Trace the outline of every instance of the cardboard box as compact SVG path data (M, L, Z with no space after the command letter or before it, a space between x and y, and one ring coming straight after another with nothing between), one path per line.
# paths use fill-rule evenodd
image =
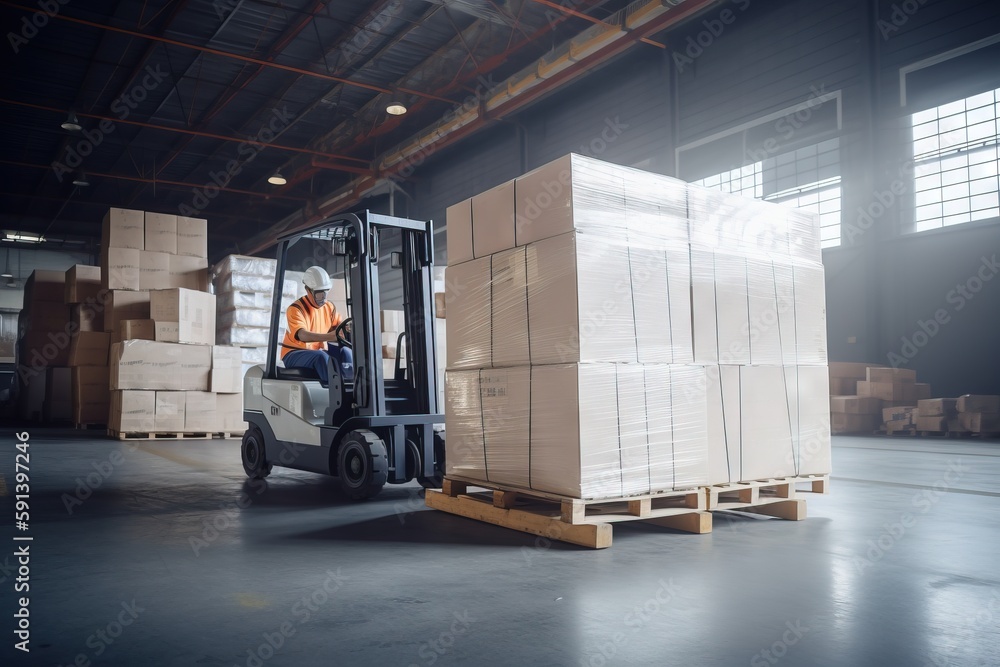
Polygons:
M109 355L110 377L110 388L117 389L180 390L207 391L210 383L211 369L211 346L175 344L143 340L132 340L113 344Z
M515 222L514 205L515 182L511 180L472 197L472 229L473 253L475 258L485 257L515 247Z
M242 394L236 393L220 393L216 395L216 411L218 416L221 417L221 431L240 432L247 430L247 424L243 417L243 399Z
M858 380L852 378L832 377L830 379L830 394L840 396L856 395L857 389L857 384Z
M914 395L917 400L929 399L932 396L931 385L927 383L915 383L914 388Z
M169 278L168 283L160 287L183 288L198 291L207 291L209 283L208 276L208 262L206 258L180 255L171 255L168 262Z
M114 290L108 293L108 300L105 310L103 320L104 330L108 332L118 332L121 321L131 319L150 319L150 295L148 291L136 291Z
M145 212L144 217L144 250L172 254L177 254L177 215Z
M117 208L111 208L105 216L103 223L101 244L102 248L116 248L140 250L144 250L144 213L141 211Z
M609 247L603 238L575 232L545 239L526 247L528 293L529 341L532 364L554 364L593 361L618 362L637 362L636 328L631 306L632 296L628 256L618 248ZM505 323L494 323L499 335L505 335ZM449 329L449 344L453 334ZM449 302L449 312L454 312Z
M955 417L957 410L957 399L953 398L935 398L933 399L922 399L918 400L918 408L919 416L928 417L936 417L940 416L949 417Z
M867 369L870 367L879 367L879 364L870 364L866 362L839 362L831 361L828 363L830 379L839 378L859 380L867 380Z
M240 347L220 346L212 346L212 367L210 385L210 391L217 393L242 393L243 378L242 369L242 352Z
M113 342L119 342L129 340L156 340L155 335L155 324L153 319L134 319L132 320L122 320L119 324L119 329L117 333L117 339Z
M449 314L447 321L447 368L455 369L490 368L492 359L491 258L487 257L447 266L448 279L447 306Z
M68 304L81 304L89 299L98 300L102 289L101 267L78 264L67 270L65 274L64 301Z
M111 247L101 249L100 261L102 276L102 287L106 290L140 290L140 261L142 251L134 249Z
M876 414L880 415L882 412L882 402L879 398L852 396L831 396L830 401L830 408L831 412L850 414Z
M910 402L909 404L914 404L916 400L914 384L910 382L894 383L888 383L864 381L858 381L857 386L858 395L878 398L886 401L903 402Z
M179 288L174 289L156 290L150 292L150 316L156 323L156 339L160 341L214 345L216 336L216 303L214 294ZM173 323L177 324L176 331L171 327L160 328L160 324Z
M958 412L958 419L962 429L963 430L975 433L1000 433L1000 414L996 413L968 412Z
M1000 396L994 395L963 395L957 399L956 405L958 412L975 412L1000 413Z
M831 431L833 434L860 433L871 434L876 430L881 427L882 422L880 415L866 414L857 414L831 413Z
M389 333L393 334L393 342L395 342L395 336L399 333L405 331L405 319L403 311L389 310L382 310L380 313L380 327L383 333Z
M72 369L65 367L50 367L46 369L45 400L43 416L46 421L69 421L72 417Z
M475 258L473 246L472 205L471 198L447 208L446 215L447 257L449 266L453 266Z
M882 409L882 417L884 422L899 422L903 424L910 425L914 424L917 414L917 407L913 406L908 406L904 407L890 407Z
M449 369L445 374L446 388L445 396L446 444L446 474L486 480L486 465L481 396L479 389L479 370L453 370ZM455 266L449 265L449 273Z
M89 304L75 304L70 307L70 321L74 329L81 331L104 331L104 313L107 306L101 305L96 306ZM104 293L107 297L110 301L110 294Z
M63 303L65 288L65 272L39 269L34 269L25 282L23 303L25 308L36 302L53 303Z
M530 434L529 427L531 387L531 369L526 366L516 368L488 369L479 372L479 383L486 463L488 480L500 484L529 487Z
M177 216L177 228L176 251L178 256L190 256L200 258L208 258L208 251L207 220L182 216Z
M649 484L651 490L691 488L708 484L709 477L707 449L706 371L702 366L684 365L646 364L644 368L644 387L657 387L654 391L645 392L646 424L644 431L647 436L649 464ZM619 387L623 378L619 375Z
M140 251L139 255L139 290L157 290L169 287L170 281L170 271L169 271L171 255L163 252Z
M619 426L617 394L611 389L617 387L615 364L567 364L532 367L531 389L531 450L530 467L532 488L576 498L618 497L622 495L622 463L619 448Z
M947 431L948 417L941 415L939 416L918 416L916 419L916 430L923 431L942 432Z
M575 154L569 154L531 171L515 179L515 235L518 246L578 230L600 228L605 234L618 233L622 239L626 238L627 229L624 168Z
M170 431L183 432L186 428L185 410L187 392L179 391L155 391L155 400L154 427L156 431Z
M111 341L111 334L104 332L78 332L73 336L70 348L69 367L88 366L108 366L108 354Z
M868 382L885 383L915 383L916 379L916 373L913 369L897 368L886 368L870 367L867 371L866 379Z
M107 366L85 366L72 368L73 396L73 421L77 424L107 424L109 416L111 393L109 389L109 370Z
M525 248L514 248L495 254L491 259L491 334L492 366L497 367L527 366L530 362L529 351L528 301L527 274Z
M70 332L68 325L68 308L61 303L43 307L37 305L28 312L28 318L24 320L26 332Z
M446 296L444 292L435 292L435 317L441 319L446 319Z
M882 424L882 430L889 434L902 431L911 432L915 429L915 425L913 421L905 420L893 420L887 421Z
M111 407L109 417L109 430L124 433L134 432L147 433L155 431L155 422L156 392L141 390L112 391Z
M188 432L216 432L224 430L223 420L217 415L216 393L200 391L185 391L185 399L184 430Z

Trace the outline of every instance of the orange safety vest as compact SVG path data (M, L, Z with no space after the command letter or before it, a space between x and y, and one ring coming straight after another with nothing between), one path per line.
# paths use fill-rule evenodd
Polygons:
M286 310L287 328L282 344L281 358L283 358L290 352L294 350L320 350L325 349L327 343L319 342L304 342L295 337L299 329L315 333L330 333L341 323L342 319L334 304L328 300L320 309L313 306L308 294L294 302Z

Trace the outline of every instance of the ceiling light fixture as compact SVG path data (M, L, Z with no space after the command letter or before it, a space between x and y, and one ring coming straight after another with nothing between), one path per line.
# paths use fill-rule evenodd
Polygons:
M61 124L61 128L68 131L81 131L82 127L79 123L78 119L75 113L71 111L68 115L67 119Z
M394 116L400 116L407 113L408 109L401 98L398 94L393 94L388 101L386 108L387 113Z
M41 243L45 241L44 236L28 233L14 232L6 231L3 240L8 241L35 243Z
M281 171L277 171L267 179L268 183L278 186L282 186L287 184L287 179L279 172Z
M77 175L72 182L73 185L81 187L89 187L90 183L86 176L82 171Z

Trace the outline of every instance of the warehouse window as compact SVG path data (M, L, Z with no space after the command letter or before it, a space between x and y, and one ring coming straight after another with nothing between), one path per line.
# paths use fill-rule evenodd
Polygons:
M1000 88L913 114L911 118L914 174L915 216L911 231L918 232L1000 216L1000 185L998 179L1000 128Z
M819 214L821 242L823 248L839 246L841 242L841 179L839 171L839 139L835 138L696 181L695 184L739 195L776 203Z

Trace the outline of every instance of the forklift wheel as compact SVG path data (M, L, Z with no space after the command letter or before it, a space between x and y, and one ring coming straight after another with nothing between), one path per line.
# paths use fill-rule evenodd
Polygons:
M418 477L417 481L424 489L440 489L443 484L445 464L445 440L439 432L434 432L434 451L435 455L434 474L432 477Z
M341 442L338 452L338 473L344 493L352 499L358 500L374 497L379 493L387 480L388 472L387 451L384 443L375 433L361 428L347 434Z
M268 476L272 470L272 466L266 463L264 442L262 434L257 426L250 426L243 436L241 451L243 467L248 477L252 479L260 479Z

